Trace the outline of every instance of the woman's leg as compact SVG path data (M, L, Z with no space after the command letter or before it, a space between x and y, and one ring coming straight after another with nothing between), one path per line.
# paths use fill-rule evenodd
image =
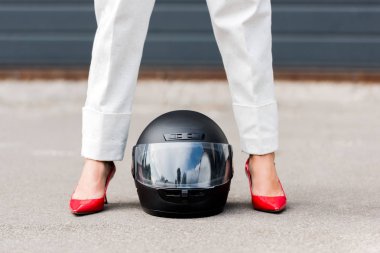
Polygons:
M95 0L95 4L98 27L94 42L87 94L87 99L83 108L82 151L83 156L91 159L109 161L122 160L127 139L133 100L142 54L150 17L154 4L154 0Z
M282 193L277 177L274 161L274 152L278 147L278 124L277 105L274 92L274 86L272 62L271 12L271 5L270 0L207 0L215 36L219 47L227 75L233 103L233 109L241 140L241 147L244 152L251 155L250 163L253 177L254 193L259 195L276 196Z
M95 0L95 10L98 27L94 41L87 93L87 98L82 111L82 144L81 155L86 158L85 163L80 181L73 197L80 199L102 195L104 191L105 179L110 167L104 161L115 161L123 159L127 139L133 100L143 48L154 3L154 0Z

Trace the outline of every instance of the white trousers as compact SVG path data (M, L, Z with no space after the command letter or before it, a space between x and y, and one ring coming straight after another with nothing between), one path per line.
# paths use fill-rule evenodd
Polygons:
M82 109L82 144L81 155L90 159L106 161L118 161L123 159L128 135L134 94L145 40L147 33L150 17L154 6L154 0L95 0L95 10L98 27L95 38L93 48L86 102ZM272 64L271 7L270 0L207 0L209 10L212 22L213 29L225 68L232 97L232 105L240 136L242 151L251 154L265 154L273 152L278 148L278 120L277 105L274 93L274 86Z

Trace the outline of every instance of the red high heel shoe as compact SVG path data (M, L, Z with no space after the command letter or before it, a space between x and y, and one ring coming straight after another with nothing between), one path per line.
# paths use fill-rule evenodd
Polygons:
M113 167L110 171L108 175L106 180L105 189L103 197L96 199L84 199L86 200L73 199L71 196L70 203L70 208L72 213L74 214L81 215L95 213L103 210L104 208L104 204L108 203L106 195L107 190L109 182L113 177L116 171L116 168L114 164Z
M251 174L249 170L249 157L245 165L245 171L247 176L249 180L249 184L253 208L260 211L276 213L283 211L286 207L286 195L281 184L280 179L279 181L283 194L283 196L276 196L272 197L266 196L262 196L254 195L252 189L252 183Z

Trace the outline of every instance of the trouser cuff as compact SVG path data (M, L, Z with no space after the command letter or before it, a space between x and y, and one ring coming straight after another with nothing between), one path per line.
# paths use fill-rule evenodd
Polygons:
M104 113L91 108L83 107L82 110L82 144L81 155L84 157L101 161L119 161L123 160L128 134L131 116L130 113Z
M277 102L272 102L263 105L257 106L233 104L233 108L239 131L242 151L248 154L262 155L271 153L277 150L279 145L278 142L278 117Z

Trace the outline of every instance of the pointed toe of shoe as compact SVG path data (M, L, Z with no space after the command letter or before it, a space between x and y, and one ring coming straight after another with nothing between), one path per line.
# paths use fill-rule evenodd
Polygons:
M279 212L283 211L286 207L286 196L277 196L273 197L261 196L253 195L252 198L252 204L254 209L267 212Z
M104 209L104 198L100 198L98 199L93 199L83 200L71 199L70 202L70 208L72 213L75 214L88 214L98 212Z

